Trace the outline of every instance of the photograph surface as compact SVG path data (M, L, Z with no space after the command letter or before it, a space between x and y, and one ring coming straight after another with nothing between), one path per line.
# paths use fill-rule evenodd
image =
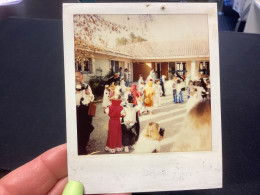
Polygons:
M210 65L209 50L208 19L207 15L154 15L150 14L142 15L103 15L75 14L74 19L74 33L75 67L77 110L77 127L78 155L92 154L137 153L197 151L211 151L211 122L210 93ZM96 104L96 113L94 117L88 114L91 105L90 101Z
M68 155L68 165L69 179L82 182L88 193L97 193L138 192L195 189L217 188L222 186L221 119L220 114L219 68L217 26L217 12L215 4L205 4L147 3L119 3L112 11L105 8L111 4L64 4L63 24L64 30L64 45L66 100L66 112ZM137 176L143 183L136 181ZM159 179L154 181L154 176Z

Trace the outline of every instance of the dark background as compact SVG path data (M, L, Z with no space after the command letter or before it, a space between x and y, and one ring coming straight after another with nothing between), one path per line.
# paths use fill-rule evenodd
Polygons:
M64 66L63 59L62 14L62 2L78 2L74 0L68 1L52 0L24 0L24 2L18 5L0 7L0 118L0 171L3 175L30 160L52 147L66 142ZM230 15L219 15L220 72L221 82L222 139L223 149L223 189L197 190L174 192L144 193L148 194L259 194L260 188L260 175L259 166L260 154L259 150L260 142L259 114L260 104L259 98L260 68L259 54L260 48L260 35L233 32L236 23L237 15L230 10Z

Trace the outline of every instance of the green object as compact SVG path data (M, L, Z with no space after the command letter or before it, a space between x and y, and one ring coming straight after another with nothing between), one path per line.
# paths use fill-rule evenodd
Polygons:
M81 182L75 181L69 181L66 185L63 191L62 195L83 195L83 186Z

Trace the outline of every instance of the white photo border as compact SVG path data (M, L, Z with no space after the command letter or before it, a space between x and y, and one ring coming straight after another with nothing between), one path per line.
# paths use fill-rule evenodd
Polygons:
M217 9L217 3L117 3L112 5L111 3L89 3L77 4L63 4L63 28L64 48L66 111L67 145L68 151L68 176L69 180L79 181L83 184L87 194L131 192L171 191L197 189L222 188L222 154L221 121L220 88L219 55ZM212 121L212 151L208 152L176 152L149 154L102 155L79 156L77 152L76 113L75 86L74 33L73 14L179 14L186 15L194 14L208 16L209 47L210 54L211 72L211 99Z

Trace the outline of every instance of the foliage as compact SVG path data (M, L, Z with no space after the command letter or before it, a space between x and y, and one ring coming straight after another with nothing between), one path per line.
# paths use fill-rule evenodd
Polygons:
M112 77L115 74L111 71L109 71L105 76L99 75L101 76L95 75L90 77L89 84L92 90L92 91L96 98L101 97L99 96L103 96L104 89L106 82L107 84L108 79ZM97 69L96 70L96 71L100 71L100 69L101 69L102 72L102 69L100 68Z
M129 39L125 38L126 37L118 38L116 40L116 44L119 45L127 45L125 44L140 42L147 41L147 40L140 36L136 36L132 31L129 36Z

